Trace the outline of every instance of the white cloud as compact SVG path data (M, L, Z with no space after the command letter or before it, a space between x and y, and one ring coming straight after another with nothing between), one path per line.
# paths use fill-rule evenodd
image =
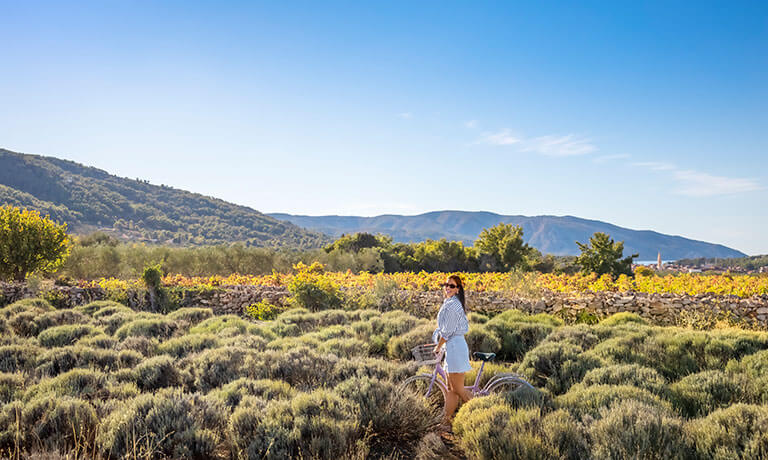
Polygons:
M675 165L669 163L663 162L635 162L631 165L636 166L643 167L658 171L672 171L676 169Z
M676 191L680 194L697 197L703 197L748 192L764 189L761 185L753 179L741 178L732 178L720 176L716 176L693 170L678 170L674 172L675 179L679 181L680 188Z
M503 146L506 145L512 145L521 142L521 139L517 137L512 135L509 129L505 129L494 133L484 133L481 138L481 139L476 142L486 144Z
M585 138L580 138L572 134L562 136L549 135L538 137L524 141L521 147L521 151L533 151L544 155L553 156L572 156L588 154L597 150L590 140Z
M473 129L477 127L479 123L477 120L469 120L464 123L464 125L466 128Z
M404 113L399 113L398 116L399 117L403 119L411 119L413 116L413 114L409 112L402 112Z
M614 160L625 159L630 158L630 154L614 154L612 155L607 155L594 158L593 159L592 161L596 163L603 163Z

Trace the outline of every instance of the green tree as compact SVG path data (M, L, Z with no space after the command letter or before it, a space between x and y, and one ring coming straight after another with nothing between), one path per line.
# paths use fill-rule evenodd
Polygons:
M633 259L639 256L636 254L623 258L624 242L614 242L607 233L597 232L590 238L589 244L585 244L576 242L582 252L577 258L576 262L581 268L584 273L610 274L616 276L623 274L632 276L631 264Z
M523 227L500 223L492 228L483 229L475 243L475 247L479 252L482 258L490 261L487 267L493 270L508 271L517 268L530 269L529 259L538 252L523 241Z
M70 251L70 240L66 232L67 228L66 224L59 224L47 217L41 217L39 212L10 206L1 206L0 211L0 278L22 281L31 273L36 271L45 272L53 272L63 263Z

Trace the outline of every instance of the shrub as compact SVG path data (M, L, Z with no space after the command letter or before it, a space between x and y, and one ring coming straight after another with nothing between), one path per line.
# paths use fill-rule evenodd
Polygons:
M378 358L372 358L339 359L335 364L331 374L330 380L338 382L355 377L368 377L378 379L391 379L394 381L401 381L413 374L413 369L410 365Z
M17 301L6 306L0 310L0 317L7 319L21 312L30 312L37 315L56 310L46 300L39 298L28 298Z
M330 353L340 357L367 356L368 354L368 344L360 340L352 338L339 338L335 339L331 339L322 343L321 350L326 353Z
M518 370L529 378L529 382L538 387L544 387L554 394L564 393L572 385L580 381L586 372L601 365L601 361L593 356L582 353L581 347L565 343L543 343L527 353Z
M275 305L266 300L260 300L262 301L245 306L244 311L245 316L249 317L255 320L264 321L268 321L276 319L282 312L286 310L286 307L279 305Z
M196 334L192 335L186 335L170 339L160 344L157 348L158 353L171 355L177 358L181 358L193 353L196 353L206 349L215 348L219 343L215 335L209 334Z
M590 349L598 343L600 339L597 335L593 333L593 328L585 324L579 324L577 325L560 327L555 330L545 338L545 342L566 343L581 347L585 351Z
M117 347L121 350L131 350L139 353L146 357L151 356L155 354L159 345L158 340L144 336L129 336L123 340Z
M285 399L289 399L297 393L291 386L284 382L275 380L265 379L260 379L256 380L247 378L240 378L222 386L220 389L211 392L210 395L221 400L224 404L230 408L234 408L240 404L244 397L251 396L256 396L266 400Z
M593 458L622 460L629 458L665 459L687 458L687 448L683 431L683 421L670 415L656 406L650 405L634 400L628 400L619 402L609 409L603 409L601 418L589 427L589 434L593 444Z
M539 432L540 412L538 408L515 410L503 402L501 396L491 396L483 398L476 398L463 405L454 419L453 428L458 438L458 442L470 459L505 458L547 459L557 457L558 453L552 446L546 445Z
M0 403L6 404L17 398L17 397L25 385L25 379L22 373L0 373Z
M590 370L585 375L581 383L582 386L600 385L630 385L647 390L663 397L666 393L667 382L656 370L635 364L622 364L620 365L611 365Z
M127 323L120 327L115 333L115 337L120 340L134 336L153 338L164 340L172 336L179 326L177 322L161 316L153 318L140 318Z
M716 409L726 407L738 402L751 402L750 378L743 374L726 373L718 370L712 370L689 375L670 386L670 398L674 405L684 416L691 417L705 415Z
M86 317L78 312L68 309L43 313L42 315L27 311L18 313L8 320L8 324L18 336L31 337L36 336L42 331L51 327L68 324L75 324L88 322Z
M96 320L96 324L103 328L106 334L114 335L116 331L124 325L136 319L137 315L133 312L121 311L111 315L103 316Z
M305 389L315 388L322 385L334 385L336 373L333 368L340 359L332 354L325 354L317 353L306 347L300 347L285 351L268 350L257 354L250 354L246 360L244 368L249 377L257 379L264 378L282 380L294 387Z
M758 377L768 375L768 350L763 350L744 357L740 361L734 360L728 363L727 369L732 372L743 372L752 377Z
M48 376L55 376L75 368L81 367L99 369L106 372L135 365L137 358L133 355L129 355L114 350L98 349L80 346L73 346L53 349L42 354L38 357L36 372L41 375Z
M556 398L555 405L560 408L566 409L577 418L582 419L587 415L598 419L601 409L612 407L615 403L627 400L636 400L670 414L672 407L668 402L645 390L627 385L594 385L587 387L576 385L567 393Z
M77 398L43 395L26 403L22 415L22 425L28 448L33 446L47 450L56 450L67 451L73 449L83 449L87 446L92 446L98 424L98 419L92 406L87 402Z
M209 318L196 325L189 330L189 334L219 334L222 330L230 328L236 329L238 333L242 334L246 332L249 324L241 318L235 315L223 315Z
M470 324L482 324L486 323L489 319L489 317L485 315L475 312L470 312L467 316Z
M238 378L246 376L243 364L246 357L254 354L243 348L227 347L220 347L203 351L196 355L190 357L190 372L194 379L195 388L201 391L206 392L230 382Z
M268 341L277 338L277 334L269 327L264 325L258 324L252 324L247 327L247 333L255 336L262 337Z
M529 317L514 310L510 310L495 317L488 321L483 327L487 330L496 334L501 341L501 348L498 354L500 359L510 361L518 361L531 349L547 336L555 327L546 321L542 322L535 321L531 321ZM517 320L524 317L525 321Z
M407 457L411 457L420 440L429 432L436 428L438 421L423 400L410 393L399 391L396 385L388 381L366 378L353 378L340 383L334 391L357 406L360 426L371 438L373 452L382 452L391 455L395 453Z
M219 342L220 346L235 347L243 348L254 351L265 349L268 342L266 338L254 335L235 335L235 336L224 338Z
M100 334L95 336L85 337L78 340L74 345L77 346L91 348L111 349L115 348L118 344L117 340L105 334Z
M623 324L632 323L646 325L649 323L640 316L634 313L626 312L621 312L610 315L599 322L600 325L609 327Z
M415 328L404 334L390 339L387 346L387 355L391 358L403 360L408 360L412 359L411 349L418 345L424 344L432 342L432 334L434 330L433 325L425 324Z
M73 324L74 325L65 325L52 327L41 332L38 336L38 340L41 345L48 348L72 345L79 339L83 337L96 335L103 332L91 325Z
M688 422L684 428L691 446L695 449L696 455L700 458L732 459L749 458L768 458L768 407L743 404L736 404L726 408L714 411L706 417Z
M337 309L312 312L304 308L295 308L285 312L278 317L280 322L288 324L296 324L303 332L307 332L319 327L325 327L335 325L344 324L348 322L351 315L347 311Z
M162 388L181 385L181 377L173 359L169 356L165 355L160 355L146 360L136 365L132 372L132 377L139 389L143 391L153 391Z
M560 454L560 458L566 460L579 460L589 457L590 447L585 428L570 415L567 411L562 410L558 410L548 414L541 419L540 430L544 439L546 444L552 448Z
M350 416L354 410L351 404L328 390L317 390L311 393L302 393L290 400L271 401L262 411L255 411L251 408L237 408L230 418L229 427L235 449L239 456L251 458L278 459L303 457L308 458L337 458L345 454L353 445L357 431L357 424L355 418Z
M501 341L497 334L481 325L471 324L468 332L465 337L470 352L476 351L481 352L490 352L497 353L501 348Z
M416 460L458 460L458 457L452 454L439 435L433 432L424 436L419 443L416 450L415 457Z
M178 390L165 390L155 394L142 394L127 405L117 408L105 419L100 428L97 441L105 456L112 458L212 458L223 443L223 428L226 422L221 407L213 406L210 400L186 394Z
M17 344L13 345L0 346L0 372L6 372L11 373L31 370L35 365L37 356L40 352L40 348L26 344Z
M629 364L636 363L644 366L648 360L646 356L642 352L641 348L649 334L650 329L643 331L635 331L623 333L614 337L611 337L597 344L589 352L589 354L596 356L612 364ZM607 328L610 331L618 328ZM595 327L596 332L599 332L599 328Z
M52 378L46 379L40 383L30 388L24 395L25 400L30 400L43 395L50 394L56 396L69 396L88 400L105 398L108 396L107 389L107 375L101 372L85 369L74 369Z
M291 295L288 300L291 305L299 307L306 308L311 311L316 311L339 308L342 306L343 298L338 286L332 281L321 274L316 274L305 271L300 271L297 275L292 278L287 287Z
M91 316L95 318L98 318L111 315L120 312L134 312L134 310L120 303L109 300L101 300L99 301L95 301L81 307L75 307L75 309L83 313Z
M189 307L179 309L168 314L166 318L176 321L184 322L190 325L194 325L213 316L213 312L211 308L195 308Z

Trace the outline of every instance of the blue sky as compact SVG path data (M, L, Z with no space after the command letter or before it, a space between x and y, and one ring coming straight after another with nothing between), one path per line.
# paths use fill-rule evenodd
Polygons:
M70 159L126 177L136 177L225 199L266 212L357 215L411 214L444 209L482 210L515 215L571 215L725 244L750 254L768 254L768 178L762 161L768 151L768 8L765 2L385 2L184 2L3 2L0 18L0 148Z

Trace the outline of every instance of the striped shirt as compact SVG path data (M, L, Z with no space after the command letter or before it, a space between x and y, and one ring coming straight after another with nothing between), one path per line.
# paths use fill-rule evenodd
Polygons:
M443 338L447 341L453 337L466 334L469 330L469 326L468 321L461 303L455 295L446 299L438 312L437 321L438 328L436 332Z

